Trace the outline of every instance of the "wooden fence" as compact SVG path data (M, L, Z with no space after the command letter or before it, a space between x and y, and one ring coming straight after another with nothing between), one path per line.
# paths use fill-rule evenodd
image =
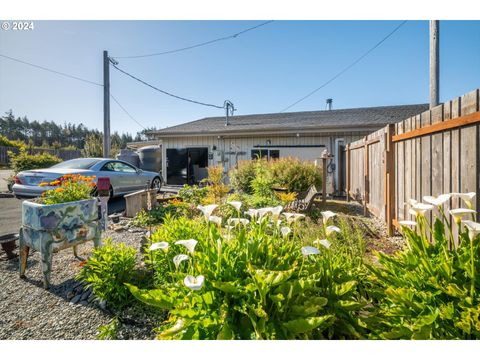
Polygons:
M27 153L32 154L44 153L46 152L57 156L64 160L68 160L76 158L81 157L81 151L79 150L50 149L36 148L27 148ZM15 153L19 152L18 148L12 147L0 146L0 165L8 165L9 163L8 151L12 151Z
M480 110L479 91L478 89L396 124L389 125L362 139L346 146L347 182L346 191L349 197L363 203L365 210L385 220L391 234L394 226L398 227L398 221L410 219L408 199L422 200L423 196L454 192L477 192L475 204L476 209L480 209ZM447 209L462 206L456 198L446 205Z

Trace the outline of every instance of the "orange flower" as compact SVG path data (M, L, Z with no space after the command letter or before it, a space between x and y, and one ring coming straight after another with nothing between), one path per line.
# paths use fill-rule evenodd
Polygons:
M60 187L56 189L55 188L55 192L60 193L64 191L64 189Z
M41 182L39 185L41 187L49 185L48 184L48 182Z
M69 181L65 181L63 184L64 186L68 186L69 185Z
M93 174L92 179L96 179L96 176L94 175Z
M60 184L60 181L58 180L54 180L56 181L50 182L51 187L52 186L55 186Z

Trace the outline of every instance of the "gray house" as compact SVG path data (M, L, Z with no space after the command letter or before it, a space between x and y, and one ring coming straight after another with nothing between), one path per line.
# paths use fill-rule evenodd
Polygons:
M188 180L193 178L198 181L207 176L206 167L222 164L226 172L237 164L239 160L253 159L260 156L270 159L292 156L303 160L314 161L319 159L323 150L326 149L335 156L327 168L334 191L340 192L344 187L343 158L343 146L385 126L390 123L395 123L429 109L427 104L391 106L319 111L246 115L229 117L227 122L225 117L209 117L156 131L150 134L162 142L162 175L168 184L185 184ZM188 166L189 160L194 166Z

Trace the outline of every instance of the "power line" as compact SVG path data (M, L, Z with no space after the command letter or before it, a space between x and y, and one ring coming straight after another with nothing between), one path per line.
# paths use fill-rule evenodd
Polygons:
M72 75L58 71L38 65L31 63L15 58L1 54L0 53L0 57L1 57L17 62L37 68L41 69L42 70L54 73L58 75L59 75L77 80L95 85L103 87L103 84L98 83L85 79Z
M110 92L110 96L114 101L129 117L136 123L145 130L147 129L131 115L119 102Z
M403 21L381 40L366 52L349 65L339 72L334 76L320 86L309 93L295 102L288 106L279 112L284 112L312 95L332 82L346 72L373 51L377 48L403 26L407 21Z
M224 106L220 106L212 104L200 102L179 96L173 94L166 91L160 89L144 81L125 71L121 69L113 62L111 62L112 66L124 74L149 87L164 94L178 99L181 100L193 103L200 105L217 108L220 109L224 109Z
M124 58L122 59L135 58L142 58L149 57L158 56L175 53L200 47L211 44L216 42L223 41L235 38L245 33L266 25L274 21L270 20L257 25L246 29L231 35L219 38L205 42L186 47L167 51L149 54L140 55L132 56L124 56L114 57L115 59L119 59Z

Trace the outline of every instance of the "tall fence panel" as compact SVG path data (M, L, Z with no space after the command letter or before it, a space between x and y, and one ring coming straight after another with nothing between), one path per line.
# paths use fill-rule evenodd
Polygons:
M437 196L443 193L458 192L473 192L477 194L474 206L478 210L480 206L480 111L479 89L478 89L422 113L373 133L361 140L347 145L346 150L348 159L347 180L347 192L349 196L363 203L366 210L385 220L391 234L393 225L398 226L398 221L411 219L409 199L420 201L427 195ZM456 196L446 205L446 209L464 206Z
M388 130L388 126L369 135L362 139L352 143L346 147L346 154L350 168L347 172L348 180L347 178L348 189L346 189L348 197L360 202L364 205L365 211L369 211L380 218L385 219L385 188L386 184L385 179L386 134Z

